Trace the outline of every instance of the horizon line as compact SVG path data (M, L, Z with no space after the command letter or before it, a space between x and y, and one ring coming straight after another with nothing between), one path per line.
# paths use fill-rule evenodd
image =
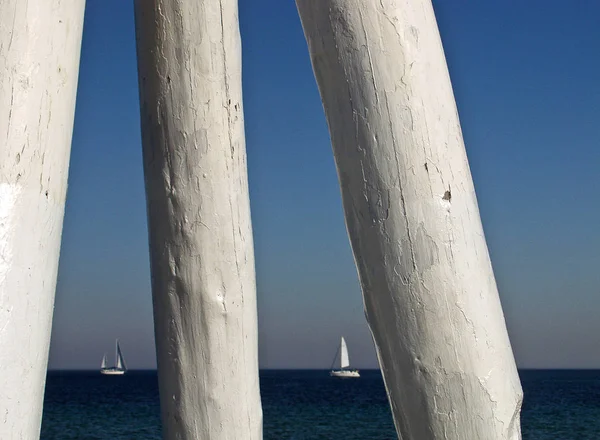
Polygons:
M567 368L563 367L556 368L548 367L517 367L518 371L600 371L600 366L596 367L571 367ZM282 368L277 368L267 367L265 368L259 368L259 371L329 371L331 368L292 368L288 367ZM76 372L99 371L99 368L47 368L46 372ZM131 368L126 371L151 372L156 372L158 368ZM380 368L369 367L367 368L357 368L358 370L365 371L380 371Z

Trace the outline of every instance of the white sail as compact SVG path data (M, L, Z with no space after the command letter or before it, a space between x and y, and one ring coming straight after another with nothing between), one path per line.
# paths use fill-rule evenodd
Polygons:
M101 369L105 369L107 365L107 357L105 353L102 359L101 368Z
M349 359L348 352L346 344L344 337L341 338L340 359L340 365L342 369L347 367L351 364L349 364Z
M126 369L124 359L119 345L117 341L116 352L116 368L121 369Z

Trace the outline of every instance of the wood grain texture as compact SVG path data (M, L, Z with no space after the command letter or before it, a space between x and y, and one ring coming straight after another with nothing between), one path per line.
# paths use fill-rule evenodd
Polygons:
M84 7L84 0L1 0L0 5L0 439L35 439L39 437L64 211L79 66Z
M347 227L361 283L367 319L374 338L399 438L406 440L516 440L521 438L519 417L522 393L487 248L448 72L431 0L296 0L329 126L340 183Z
M135 2L144 166L148 214L153 298L163 432L166 439L257 440L262 438L262 414L259 394L256 295L252 232L249 201L241 89L241 51L236 0L139 0Z

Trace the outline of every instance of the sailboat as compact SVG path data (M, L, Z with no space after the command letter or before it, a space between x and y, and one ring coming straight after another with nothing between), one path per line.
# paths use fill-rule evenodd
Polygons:
M104 354L101 365L100 373L104 375L123 375L127 370L125 362L117 338L116 343L115 351L116 365L113 367L107 367L107 356L108 355Z
M347 346L344 338L342 335L341 339L340 346L332 364L332 370L329 374L334 377L345 378L356 378L361 377L358 370L347 369L349 366L349 359ZM340 354L340 370L333 370L333 365L337 357L338 351Z

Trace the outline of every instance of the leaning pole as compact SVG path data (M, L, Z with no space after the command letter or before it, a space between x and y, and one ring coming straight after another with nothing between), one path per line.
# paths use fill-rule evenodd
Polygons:
M257 314L253 244L249 202L241 87L241 47L236 0L136 0L135 5L144 171L147 203L155 330L164 439L260 440L262 436L262 417L258 378Z
M361 283L367 319L373 335L399 437L404 440L520 440L520 409L522 393L484 236L447 67L431 0L296 0L330 131L339 178L347 227Z
M0 0L0 439L35 439L39 436L64 211L79 65L84 7L84 0Z

